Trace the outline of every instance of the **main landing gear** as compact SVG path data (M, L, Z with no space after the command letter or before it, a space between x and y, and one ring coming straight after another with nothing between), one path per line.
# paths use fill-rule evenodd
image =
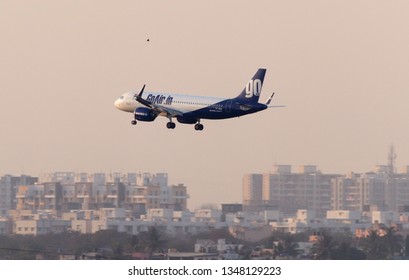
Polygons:
M198 123L195 124L194 129L197 131L202 131L204 128L204 126L198 122ZM176 125L175 123L170 120L166 125L168 129L175 129ZM132 125L136 125L137 124L137 120L135 119L134 118L131 122Z
M177 126L176 125L174 122L170 121L167 123L167 128L169 129L173 129Z
M204 126L202 124L198 123L196 124L195 124L194 128L196 129L194 130L200 131L204 129Z
M204 126L202 124L198 123L196 123L194 127L196 129L194 130L200 131L204 129ZM167 128L170 129L174 129L176 126L176 124L170 120L167 124Z

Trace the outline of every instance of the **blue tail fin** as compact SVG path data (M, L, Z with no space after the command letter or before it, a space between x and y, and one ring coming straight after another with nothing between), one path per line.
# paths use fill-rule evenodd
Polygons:
M247 84L243 90L237 98L239 99L243 99L247 101L255 102L257 103L258 102L262 87L266 71L266 69L259 68L253 77Z

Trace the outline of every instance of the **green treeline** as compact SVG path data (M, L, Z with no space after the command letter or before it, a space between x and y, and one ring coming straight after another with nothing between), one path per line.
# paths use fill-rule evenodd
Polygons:
M83 259L88 253L94 253L100 259L130 259L133 252L141 252L151 257L155 253L166 252L168 248L173 248L180 252L192 252L197 239L208 239L217 241L217 239L223 238L230 242L236 240L224 229L187 236L169 236L162 232L157 227L150 227L148 232L142 232L137 235L133 235L113 230L102 230L92 234L84 234L74 231L69 231L57 234L31 235L18 235L0 236L0 259L30 260L35 259L61 259L70 257L77 259Z
M57 234L52 234L33 236L22 235L0 236L0 259L28 260L33 259L84 259L88 254L93 253L95 258L102 259L130 259L133 252L143 253L149 258L153 258L155 253L166 253L169 248L182 252L194 252L194 245L198 239L208 239L215 242L219 239L225 239L227 243L240 244L244 245L238 253L242 259L250 259L257 255L253 252L259 252L256 257L267 259L336 259L341 260L370 259L381 259L404 258L409 254L409 236L405 238L397 233L394 227L389 227L381 237L374 229L366 238L357 238L347 233L336 233L322 232L315 236L315 241L309 253L302 252L299 247L299 242L306 242L312 237L310 233L293 234L277 232L273 232L271 236L258 242L246 242L234 238L225 228L188 236L168 236L155 227L151 227L148 232L142 232L136 236L111 230L103 230L93 234L82 234L74 231Z

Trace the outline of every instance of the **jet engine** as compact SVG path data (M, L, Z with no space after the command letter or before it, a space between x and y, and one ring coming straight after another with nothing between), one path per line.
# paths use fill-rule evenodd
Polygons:
M157 116L154 111L149 108L141 107L139 107L134 110L135 119L140 121L151 122L155 120Z

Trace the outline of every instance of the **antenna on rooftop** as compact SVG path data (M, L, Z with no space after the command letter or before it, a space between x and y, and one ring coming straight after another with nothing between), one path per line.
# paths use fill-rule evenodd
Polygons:
M395 152L395 149L393 144L391 144L389 149L388 160L388 175L393 175L395 172L395 160L397 156Z

